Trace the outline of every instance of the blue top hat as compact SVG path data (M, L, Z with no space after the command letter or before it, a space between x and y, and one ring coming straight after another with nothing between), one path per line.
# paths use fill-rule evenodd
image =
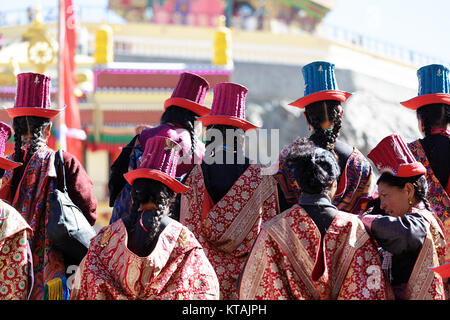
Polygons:
M437 64L432 64L423 67L418 70L417 73L419 85L418 86L418 96L405 102L401 102L401 104L408 108L415 110L422 106L437 103L441 103L450 104L450 86L449 69L443 65Z
M312 103L325 100L336 100L341 102L345 102L351 94L338 89L335 77L335 65L331 63L323 61L317 61L306 65L302 69L302 71L305 83L304 90L304 96L294 102L290 103L290 105L303 108Z

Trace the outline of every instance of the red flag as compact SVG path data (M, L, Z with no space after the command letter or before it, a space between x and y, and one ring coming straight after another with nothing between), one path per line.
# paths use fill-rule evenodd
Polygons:
M62 71L63 81L59 83L64 87L59 89L64 91L64 102L66 106L64 118L65 126L62 122L60 129L62 130L61 134L61 138L66 140L66 150L75 156L79 161L83 163L82 141L86 138L86 134L81 128L80 113L78 103L78 99L75 94L76 84L76 67L75 63L76 47L76 25L74 8L72 0L61 0L60 5L61 5L60 12L63 16L61 21L64 21L64 28L63 33L64 37L63 43L60 44L63 51L61 54L62 62Z

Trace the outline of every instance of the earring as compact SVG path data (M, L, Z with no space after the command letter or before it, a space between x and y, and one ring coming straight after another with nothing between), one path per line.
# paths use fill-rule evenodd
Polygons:
M408 203L410 206L414 204L413 203L412 200L409 200Z

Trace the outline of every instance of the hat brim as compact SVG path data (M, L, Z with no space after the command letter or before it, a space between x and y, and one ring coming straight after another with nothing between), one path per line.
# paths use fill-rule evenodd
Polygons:
M433 93L435 94L430 94L422 95L418 96L406 101L400 102L401 104L407 108L414 110L416 110L421 107L425 105L439 103L449 104L450 106L450 94L440 93Z
M450 278L450 262L448 262L444 264L436 267L430 267L429 269L439 274L443 279Z
M345 102L352 94L350 93L338 90L330 90L326 91L320 91L303 97L289 104L289 105L297 107L302 109L311 104L318 101L331 100L336 100L341 102Z
M227 125L239 128L244 130L245 131L252 130L260 128L259 127L243 119L231 116L218 115L210 116L212 115L198 118L202 123L203 126L206 127L210 125Z
M33 107L13 107L15 108L10 108L6 109L8 115L12 118L24 116L33 116L46 118L50 119L53 118L66 108L58 109L48 109Z
M423 174L426 174L426 169L423 165L423 164L419 162L414 162L416 163L406 164L401 164L399 168L398 173L395 175L398 177L410 177Z
M205 116L209 114L211 110L211 109L206 107L187 99L177 97L173 97L166 100L165 99L164 106L165 111L168 107L172 106L176 106L184 108L189 110L195 113L200 116Z
M9 170L14 169L22 165L23 164L19 162L15 162L3 157L0 157L0 168L5 170Z
M140 178L157 180L164 184L176 193L181 193L191 189L174 178L161 171L153 169L140 168L131 171L125 174L124 173L124 177L131 186L135 180Z

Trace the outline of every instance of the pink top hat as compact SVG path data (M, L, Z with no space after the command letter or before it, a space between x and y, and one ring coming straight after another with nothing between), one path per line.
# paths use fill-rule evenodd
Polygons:
M10 126L3 122L0 122L0 169L11 170L23 164L6 159L4 156L5 150L7 141L8 141L12 134L12 130Z
M35 73L22 73L17 76L17 85L16 98L14 107L6 110L11 118L22 116L34 116L48 118L52 118L65 109L52 109L50 101L50 92L51 78L43 74Z
M421 163L417 161L399 134L393 134L386 137L368 154L368 158L371 159L377 168L382 173L387 172L398 177L410 177L426 173L426 169Z
M202 77L192 73L185 72L180 75L179 80L170 98L165 101L164 106L164 110L171 106L176 106L184 108L189 110L195 113L200 116L209 115L210 109L202 105L204 101L206 95L210 87L208 82Z
M243 129L245 131L258 128L259 127L247 121L245 114L245 101L248 89L238 84L229 82L227 83L219 83L214 88L214 94L211 112L208 116L200 117L199 119L205 127L209 125L217 124L233 126Z
M190 189L189 188L175 179L177 165L181 150L181 146L169 138L158 136L147 139L142 157L138 168L123 175L127 181L131 186L135 180L141 178L157 180L161 182L177 193L180 193Z

